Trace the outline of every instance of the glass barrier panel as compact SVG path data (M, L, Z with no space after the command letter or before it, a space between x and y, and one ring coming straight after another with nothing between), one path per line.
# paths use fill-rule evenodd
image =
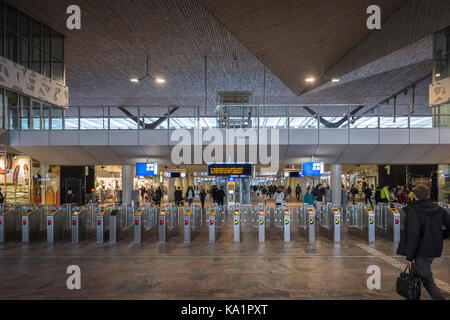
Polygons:
M170 129L192 129L197 127L197 119L195 118L170 118L169 122L170 126Z
M289 125L291 129L317 129L318 127L318 122L316 118L312 117L290 117Z
M408 128L408 117L403 116L400 116L396 117L380 117L380 128Z
M433 126L433 117L431 116L413 116L411 117L410 118L410 128L432 128Z
M95 118L80 118L80 130L103 130L108 128L108 119L106 118L97 117Z
M378 116L364 116L362 117L352 117L350 121L350 127L353 128L378 128Z
M218 123L216 118L210 118L202 117L200 118L199 119L199 127L202 128L216 128L218 127Z
M262 117L260 118L260 122L259 124L260 128L276 129L280 129L287 128L288 122L288 118L286 117Z
M60 118L52 118L51 120L52 126L52 130L63 130L64 128L63 123L63 119L62 117Z
M144 117L143 119L142 117L143 125L143 129L147 130L158 129L168 129L168 119L163 117L159 118L152 118Z
M78 124L79 126L79 121L78 117L72 117L70 118L66 118L65 121L65 129L68 130L77 130L79 129Z
M114 117L115 118L110 118L110 130L137 130L138 128L137 121L136 123L136 118L132 118Z
M319 121L320 123L320 127L321 129L338 128L348 128L348 119L345 115L345 117L321 117Z

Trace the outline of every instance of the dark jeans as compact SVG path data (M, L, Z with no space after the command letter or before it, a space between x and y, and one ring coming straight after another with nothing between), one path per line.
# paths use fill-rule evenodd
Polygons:
M366 195L365 200L365 202L366 206L369 200L371 206L373 206L371 199L371 197L367 197Z
M201 199L201 203L202 209L204 209L205 199Z
M296 200L299 201L300 199L300 193L296 193Z
M412 268L412 273L416 274L421 280L425 288L428 292L432 299L437 300L445 300L445 299L440 290L435 284L433 279L433 275L431 270L431 266L434 259L432 258L415 258Z

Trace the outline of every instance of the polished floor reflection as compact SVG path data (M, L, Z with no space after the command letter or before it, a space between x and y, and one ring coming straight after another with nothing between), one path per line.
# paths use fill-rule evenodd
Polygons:
M25 246L20 243L8 243L0 246L0 299L402 299L395 292L395 281L400 271L394 265L359 246L365 242L344 232L342 242L337 245L320 235L315 244L309 244L299 233L292 233L291 243L283 243L281 230L273 227L267 231L266 243L258 244L256 230L243 230L240 244L233 243L233 229L227 225L214 244L208 244L208 231L206 226L195 232L191 244L184 244L182 232L168 233L167 244L157 243L157 229L146 241L139 245L134 244L131 237L114 245L109 244L97 245L94 239L85 241L74 247L69 239L49 247L44 241ZM443 257L433 264L434 276L448 285L450 281L450 244L447 240ZM69 291L66 286L66 268L70 265L77 265L81 268L82 290ZM403 258L395 256L395 244L378 238L376 244L366 246L374 249L380 254L404 263ZM369 275L366 271L369 265L378 265L381 269L381 290L368 290L366 284ZM424 290L423 299L430 299Z

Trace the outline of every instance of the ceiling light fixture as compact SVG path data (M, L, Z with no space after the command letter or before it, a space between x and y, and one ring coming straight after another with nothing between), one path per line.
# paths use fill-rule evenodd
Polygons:
M147 57L147 70L146 74L142 77L138 78L131 78L130 81L134 83L139 83L146 79L148 77L152 78L154 79L156 83L160 84L164 84L166 82L165 79L161 78L156 78L152 76L149 72L149 57Z
M326 75L324 68L324 60L323 56L324 48L324 40L321 40L321 54L322 70L321 74L319 76L315 77L309 76L311 77L306 78L305 82L311 83L315 81L316 79L318 80L323 77L332 82L335 83L339 82L341 80L338 78L331 78Z

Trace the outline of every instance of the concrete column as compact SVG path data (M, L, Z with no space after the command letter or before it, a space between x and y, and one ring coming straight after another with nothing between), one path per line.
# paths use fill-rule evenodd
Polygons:
M332 204L335 205L341 205L341 191L342 187L341 178L342 166L339 164L334 164L336 165L331 165L331 172L330 176L331 184L330 188L332 189Z
M174 194L176 186L175 185L175 181L176 179L171 178L169 179L168 180L168 200L169 202L174 201Z
M132 202L133 180L134 179L133 172L133 166L129 165L123 165L122 168L122 202L123 204L127 204Z

